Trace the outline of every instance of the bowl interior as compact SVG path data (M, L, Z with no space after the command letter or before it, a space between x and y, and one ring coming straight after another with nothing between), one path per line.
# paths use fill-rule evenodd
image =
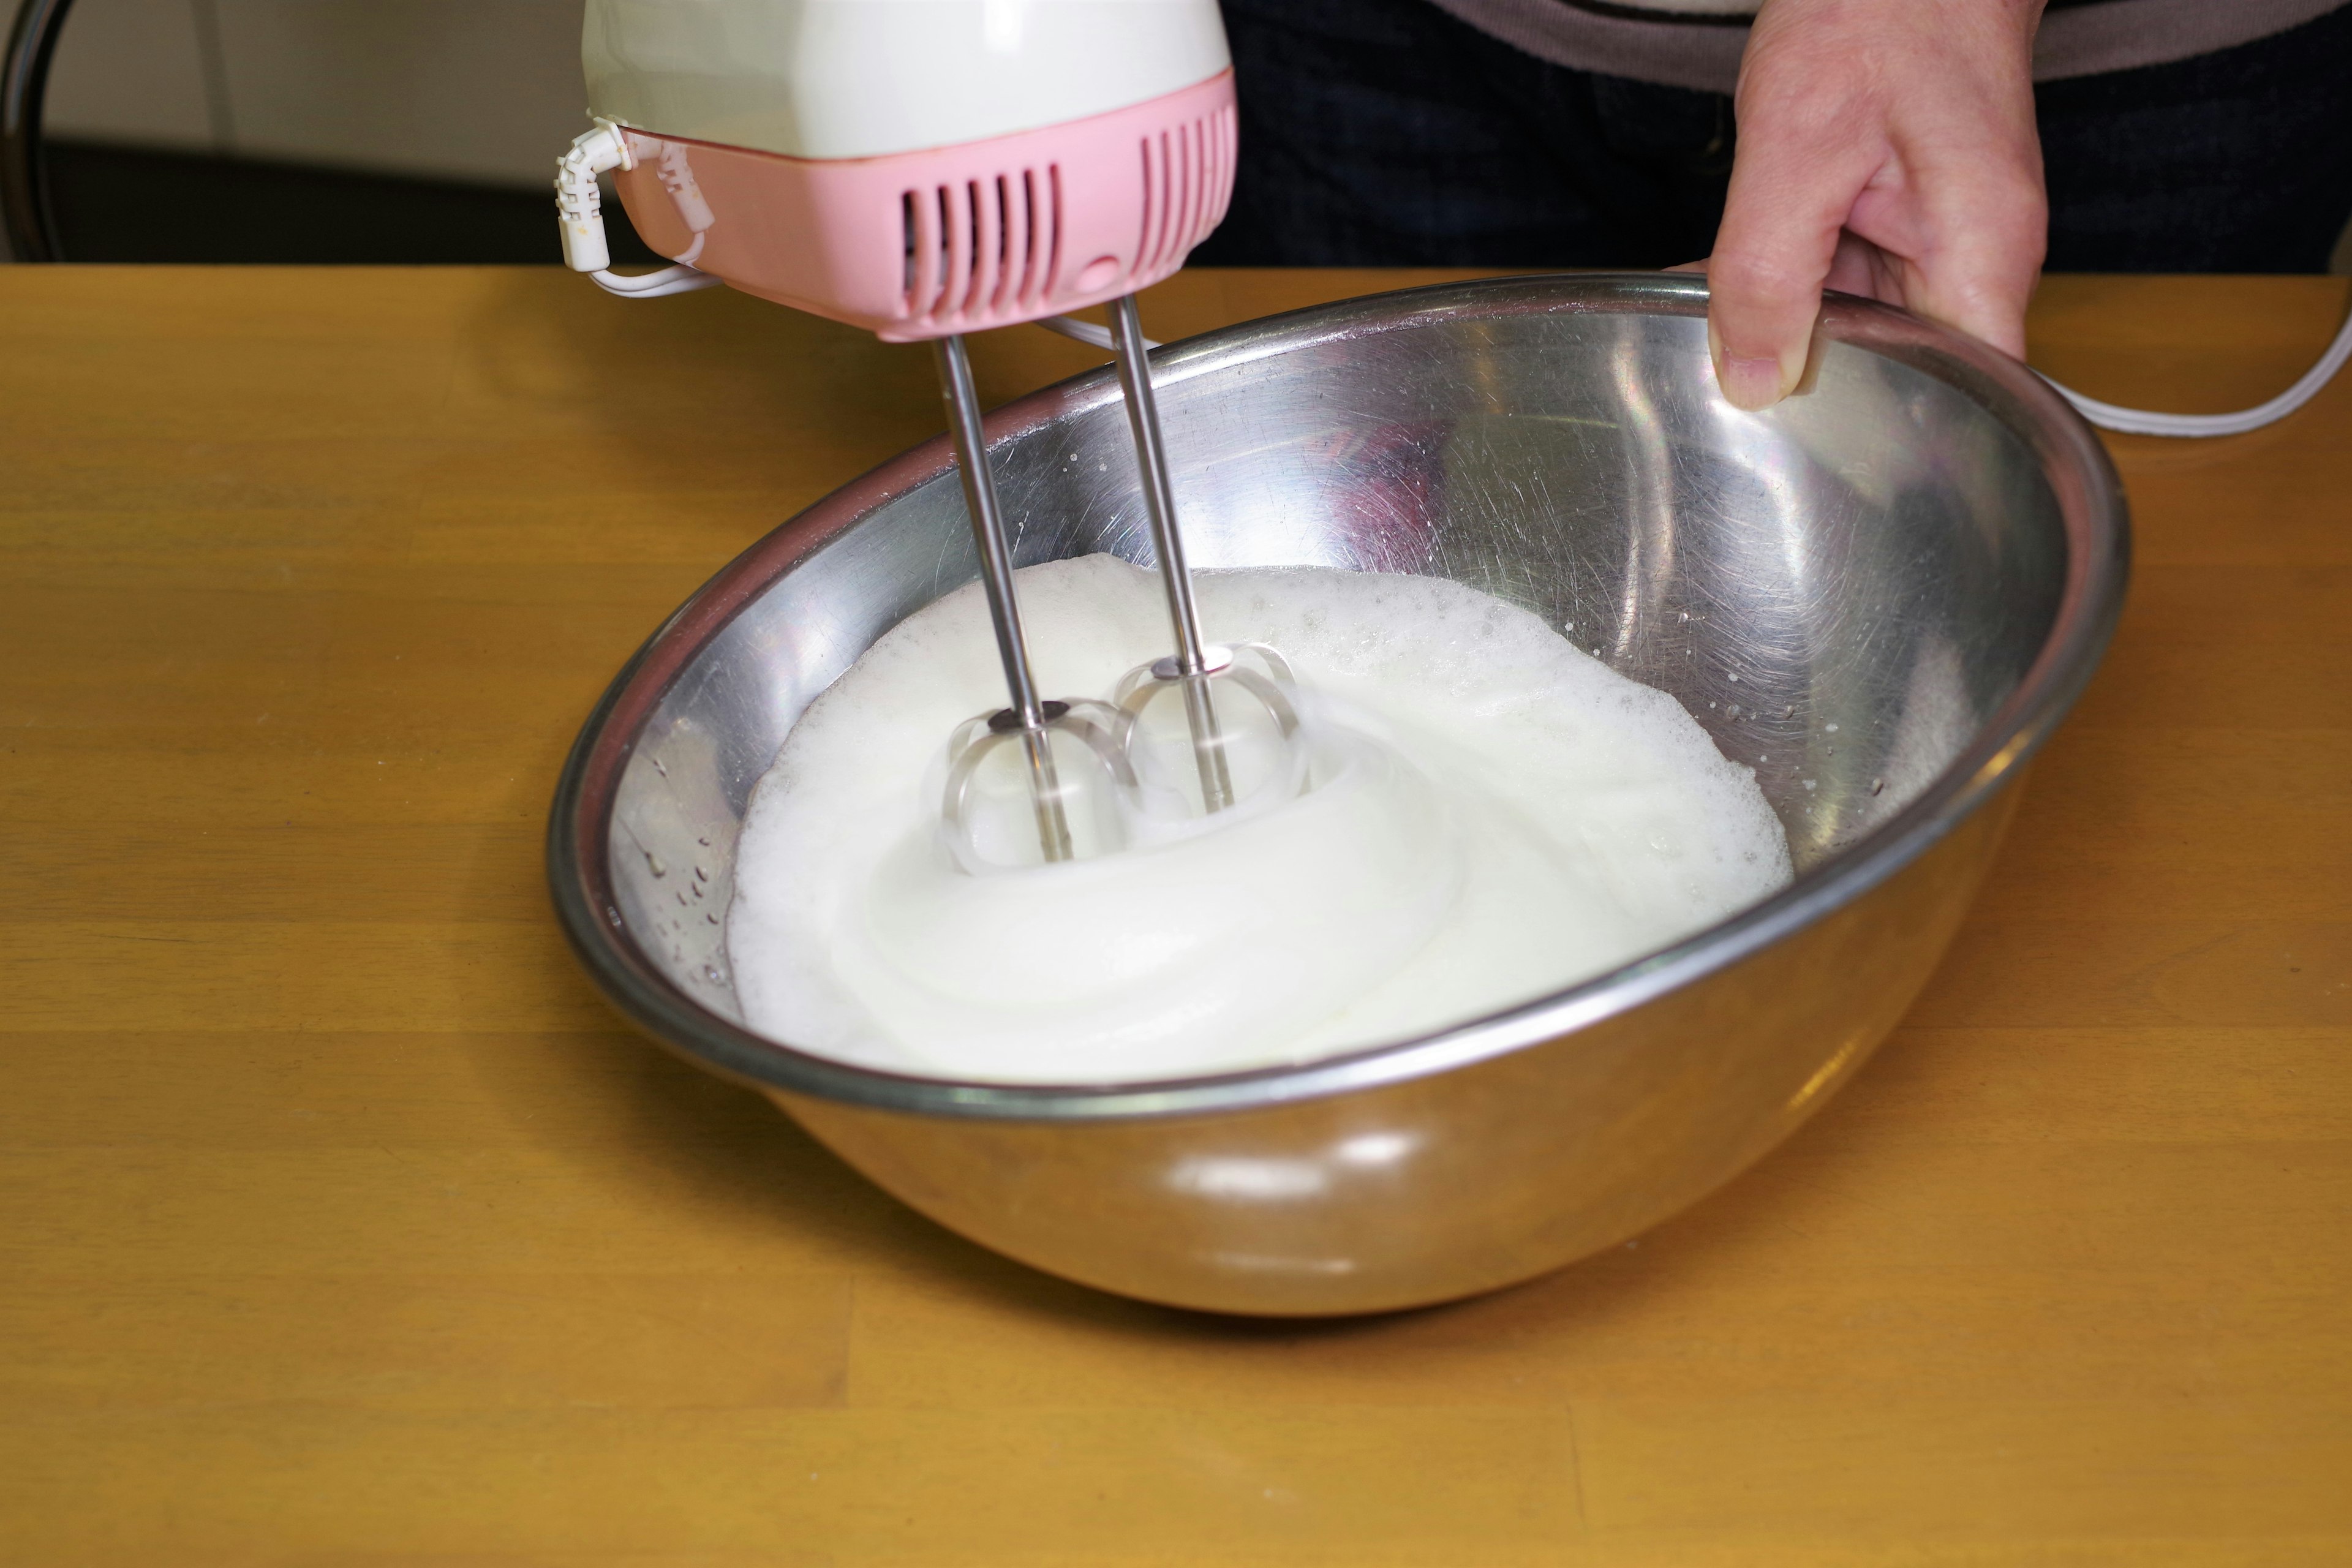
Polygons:
M1475 286L1336 306L1179 344L1155 357L1165 433L1187 540L1199 567L1300 563L1445 575L1531 609L1621 671L1676 695L1732 760L1751 765L1787 829L1801 884L1936 784L1982 738L2046 649L2069 585L2069 521L2032 433L1956 360L1864 330L1892 312L1835 311L1808 392L1761 416L1733 410L1714 391L1699 289L1556 279ZM692 606L656 640L687 638L639 713L610 796L604 914L684 1003L740 1023L723 937L735 837L751 791L803 707L897 620L977 574L958 481L941 442L910 455L751 552L724 575L727 616L690 627ZM1150 563L1129 435L1108 369L1003 409L990 424L995 468L1024 563L1103 551Z

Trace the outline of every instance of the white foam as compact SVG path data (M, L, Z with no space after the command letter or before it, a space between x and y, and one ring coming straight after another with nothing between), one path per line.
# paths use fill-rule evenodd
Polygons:
M1525 611L1445 579L1284 568L1196 574L1199 610L1212 639L1265 641L1287 655L1312 698L1318 787L1270 812L1136 852L975 878L956 870L936 838L940 752L956 723L1004 700L984 605L976 584L950 595L895 627L809 708L756 791L739 846L727 942L750 1026L809 1051L877 1067L972 1081L1098 1082L1176 1077L1313 1058L1439 1029L1555 991L1675 942L1780 889L1791 876L1785 835L1748 771L1728 763L1672 697L1616 674ZM1033 659L1048 696L1101 696L1127 669L1167 651L1165 605L1152 575L1106 555L1032 567L1017 574Z

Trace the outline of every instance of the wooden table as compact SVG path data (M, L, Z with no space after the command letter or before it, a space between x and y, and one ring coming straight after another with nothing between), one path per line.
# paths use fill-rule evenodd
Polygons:
M759 1100L674 1062L615 1020L566 956L541 892L541 817L562 752L599 689L647 630L726 557L802 505L937 427L928 356L737 296L622 303L552 270L0 269L0 1559L26 1563L1045 1565L2175 1565L2352 1563L2352 379L2272 431L2214 444L2116 443L2140 524L2133 600L2106 668L2041 767L2003 858L1948 963L1875 1064L1792 1143L1710 1201L1624 1249L1524 1288L1454 1308L1332 1326L1215 1321L1094 1295L978 1251L871 1190ZM2347 304L2341 279L2055 279L2034 318L2040 362L2086 392L2160 407L2234 406L2265 396L2307 363ZM1185 274L1146 306L1160 335L1417 279L1396 274ZM978 344L992 401L1087 365L1096 355L1037 331Z

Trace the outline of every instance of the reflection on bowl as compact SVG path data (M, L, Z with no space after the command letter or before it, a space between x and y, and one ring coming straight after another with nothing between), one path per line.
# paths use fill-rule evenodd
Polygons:
M915 1207L990 1247L1066 1277L1160 1302L1257 1314L1350 1313L1437 1301L1528 1279L1651 1226L1751 1163L1813 1110L1893 1026L1940 957L1998 842L2028 757L2063 717L2103 652L2123 596L2127 527L2116 479L2091 431L2023 366L1894 310L1833 296L1811 391L1759 416L1719 398L1706 360L1703 280L1642 275L1491 280L1346 301L1205 335L1154 355L1165 432L1196 565L1315 564L1453 577L1538 612L1622 671L1677 695L1734 761L1750 763L1787 828L1799 877L1786 892L1669 949L1552 996L1441 1033L1301 1066L1142 1085L976 1086L866 1070L801 1052L741 1026L722 938L734 841L750 793L802 709L886 628L977 573L945 439L911 451L809 509L733 562L672 617L614 682L567 763L551 820L550 875L561 920L586 965L622 1008L676 1050L763 1090L845 1158ZM991 447L1024 563L1106 550L1149 562L1128 429L1108 367L1013 404L988 421Z

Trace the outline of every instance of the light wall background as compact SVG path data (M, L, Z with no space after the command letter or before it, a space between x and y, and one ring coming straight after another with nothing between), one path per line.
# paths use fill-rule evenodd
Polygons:
M51 76L45 127L54 136L514 186L543 186L552 176L554 160L586 124L580 60L581 0L74 0ZM13 14L16 0L0 0L0 14Z

